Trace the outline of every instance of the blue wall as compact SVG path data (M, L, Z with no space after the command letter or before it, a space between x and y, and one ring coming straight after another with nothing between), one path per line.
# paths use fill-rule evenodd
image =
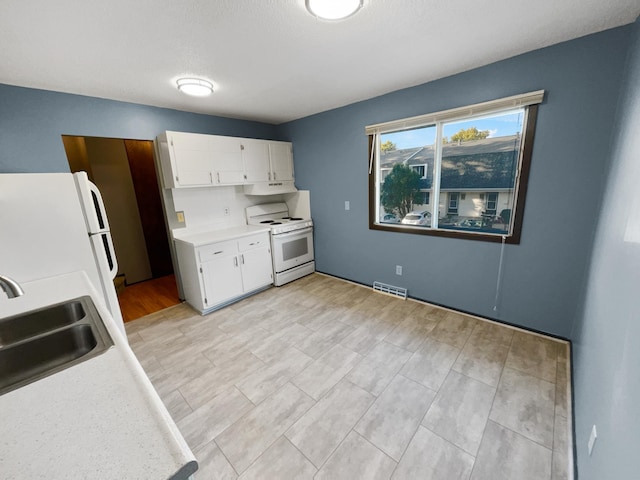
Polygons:
M640 187L640 19L634 24L634 41L629 52L628 68L623 78L625 87L620 100L611 156L612 161L592 255L591 263L581 316L572 335L574 342L574 370L575 424L579 479L584 480L599 480L603 479L632 480L640 478L637 456L640 449ZM586 453L589 435L593 424L597 425L598 437L591 457Z
M69 172L69 167L60 135L92 136L146 140L152 140L162 131L171 130L224 135L274 139L278 139L276 127L272 125L183 112L179 111L83 96L9 86L0 84L0 173L21 172Z
M582 289L607 168L610 136L631 29L627 26L539 50L467 72L298 120L282 126L284 136L294 142L296 178L299 188L311 190L312 212L315 228L317 270L370 285L376 280L408 288L410 296L565 337L569 336ZM500 244L368 230L368 164L365 125L437 111L527 92L539 89L546 90L545 102L540 106L529 182L521 245L506 245L502 291L497 311L493 311ZM404 266L402 277L395 276L395 264ZM350 200L351 210L344 211L344 200Z

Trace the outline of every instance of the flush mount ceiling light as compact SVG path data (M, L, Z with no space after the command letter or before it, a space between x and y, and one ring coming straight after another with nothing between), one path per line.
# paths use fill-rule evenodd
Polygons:
M340 20L348 17L356 13L363 5L363 0L306 0L306 6L310 13L318 18L326 20Z
M213 87L212 83L206 80L195 78L181 78L176 81L178 89L182 92L188 95L201 97L210 95L213 91Z

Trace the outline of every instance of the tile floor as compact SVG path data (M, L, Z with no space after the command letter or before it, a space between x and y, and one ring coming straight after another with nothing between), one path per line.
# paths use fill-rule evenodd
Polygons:
M282 287L271 289L203 317L183 304L126 324L130 344L200 463L196 479L389 479L556 480L572 478L568 344L417 302L393 298L353 284L317 273Z

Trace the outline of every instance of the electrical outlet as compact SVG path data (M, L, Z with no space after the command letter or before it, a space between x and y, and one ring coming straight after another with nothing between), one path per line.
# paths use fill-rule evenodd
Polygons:
M345 209L346 211L350 210L350 201L345 201L344 203L345 205Z
M185 221L184 212L182 211L178 211L177 213L176 211L177 221L180 223L184 223Z
M596 425L594 424L591 431L590 437L588 443L588 452L589 456L591 456L594 445L597 438L597 434Z
M399 265L396 265L396 275L402 276L400 275L402 275L402 271L403 267Z
M224 214L225 216L229 216L230 214L230 209L227 205L227 207L224 207Z

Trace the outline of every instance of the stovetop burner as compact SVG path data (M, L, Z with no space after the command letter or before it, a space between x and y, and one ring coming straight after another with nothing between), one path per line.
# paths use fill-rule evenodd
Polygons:
M271 235L278 235L308 228L312 228L313 224L310 218L306 219L297 212L297 216L289 212L287 205L284 203L275 203L271 204L263 204L251 206L246 208L247 225L258 225L271 228Z

